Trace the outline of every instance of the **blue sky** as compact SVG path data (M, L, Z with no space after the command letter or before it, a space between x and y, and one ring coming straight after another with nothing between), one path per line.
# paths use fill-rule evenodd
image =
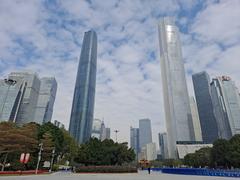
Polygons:
M191 73L207 70L211 76L230 75L239 87L240 47L240 0L234 0L103 0L11 0L0 0L0 74L3 79L9 72L14 71L30 70L38 72L40 77L47 76L55 76L58 82L58 89L53 118L63 122L68 128L72 100L79 56L84 32L93 29L98 33L98 66L95 107L95 118L104 118L106 124L112 128L120 130L119 135L120 141L129 141L129 126L138 126L138 119L146 117L152 119L152 124L154 141L157 142L157 133L165 131L164 112L162 99L162 92L157 23L162 16L174 16L181 32L182 47L189 91L189 95L193 95Z

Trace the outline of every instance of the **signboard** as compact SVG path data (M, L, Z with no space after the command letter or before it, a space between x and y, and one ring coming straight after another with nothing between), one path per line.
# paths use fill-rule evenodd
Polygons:
M25 164L29 161L30 157L30 153L25 153L27 154L23 153L20 155L20 162Z

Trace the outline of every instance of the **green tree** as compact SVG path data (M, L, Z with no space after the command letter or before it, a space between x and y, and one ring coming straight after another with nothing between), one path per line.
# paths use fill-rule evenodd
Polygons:
M219 167L220 166L225 167L225 168L230 166L230 164L227 157L228 157L228 154L230 150L230 146L229 141L228 141L224 139L219 139L217 140L213 143L213 147L211 153L212 163L213 163L215 167Z
M234 136L230 139L229 144L229 148L227 153L226 158L230 165L236 168L240 168L240 134L238 134Z

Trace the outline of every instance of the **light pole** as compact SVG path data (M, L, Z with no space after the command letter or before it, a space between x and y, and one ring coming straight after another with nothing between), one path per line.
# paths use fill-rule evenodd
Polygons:
M10 79L4 79L4 81L8 86L8 87L5 98L4 97L3 105L1 111L0 118L3 118L2 115L5 105L9 92L10 86L12 86L16 84L17 82L17 81Z
M43 149L43 143L40 143L39 145L40 147L38 155L38 160L36 169L35 174L37 174L39 166L39 165L41 158L41 153Z
M118 130L113 131L115 132L115 133L116 143L117 141L117 133L120 131Z
M53 171L52 170L54 158L55 152L55 146L54 149L52 151L52 156L50 168L49 172Z

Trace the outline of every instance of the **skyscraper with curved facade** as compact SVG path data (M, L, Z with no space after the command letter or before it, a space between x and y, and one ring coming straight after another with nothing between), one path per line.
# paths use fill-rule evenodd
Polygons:
M95 31L91 30L86 33L85 31L78 68L75 87L73 100L70 120L69 131L72 137L74 137L76 141L80 144L88 141L91 136L92 125L93 119L94 109L95 93L96 79L97 57L97 35Z
M165 115L168 139L168 146L169 158L177 158L176 145L177 141L194 141L194 135L192 117L190 107L188 91L187 87L184 67L184 63L182 57L181 46L178 27L175 24L174 18L168 17L163 17L158 25L159 31L160 55L161 70L163 90Z

